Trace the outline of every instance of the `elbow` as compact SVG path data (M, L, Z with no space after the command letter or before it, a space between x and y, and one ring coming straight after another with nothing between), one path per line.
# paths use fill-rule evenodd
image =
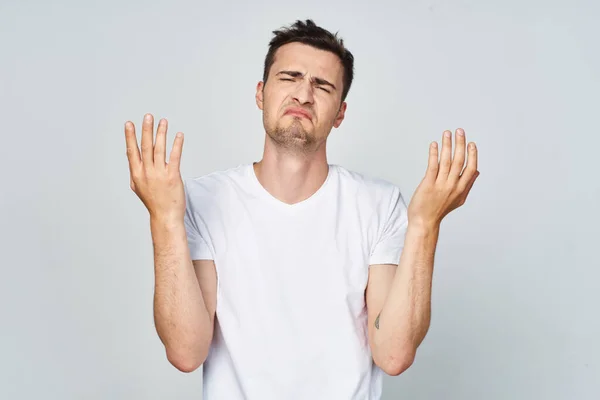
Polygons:
M388 357L387 361L380 366L383 371L388 375L393 376L397 376L401 374L411 367L414 361L416 354L415 350L407 350L399 353L399 354Z
M189 373L193 372L199 368L203 363L206 357L196 357L185 354L178 353L171 351L167 351L167 358L170 364L180 371L185 373Z

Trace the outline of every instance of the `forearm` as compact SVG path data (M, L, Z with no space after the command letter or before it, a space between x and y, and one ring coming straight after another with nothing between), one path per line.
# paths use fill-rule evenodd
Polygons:
M398 368L411 364L417 348L424 338L429 328L431 311L431 293L433 268L435 251L439 234L439 226L409 225L405 239L404 248L394 278L384 305L376 321L376 329L374 329L374 340L376 355L379 359Z
M211 319L204 302L200 286L197 279L190 255L183 220L175 222L157 219L151 219L151 228L154 251L155 279L154 306L154 317L157 332L166 349L169 361L184 364L196 364L203 362L207 354L212 338Z

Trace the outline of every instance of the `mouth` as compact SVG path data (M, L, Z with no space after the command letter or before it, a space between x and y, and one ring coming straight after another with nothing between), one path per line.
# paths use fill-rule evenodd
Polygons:
M312 120L312 116L306 111L302 109L294 108L288 110L283 114L286 115L291 115L305 118L311 120Z

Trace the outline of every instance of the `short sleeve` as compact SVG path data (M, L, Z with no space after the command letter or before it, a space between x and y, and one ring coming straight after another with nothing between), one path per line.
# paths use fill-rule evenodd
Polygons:
M407 207L399 189L394 186L387 211L384 215L382 229L379 229L379 235L373 247L369 260L369 265L382 264L398 264L403 248L408 224L407 211Z
M207 242L203 237L198 226L198 224L194 214L193 205L186 185L184 184L186 196L186 208L184 216L184 222L190 255L192 260L213 260L214 257Z

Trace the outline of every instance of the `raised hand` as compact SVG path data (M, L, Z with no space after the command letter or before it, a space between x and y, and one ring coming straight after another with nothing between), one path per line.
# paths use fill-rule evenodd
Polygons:
M183 134L180 132L176 135L168 163L166 159L166 140L168 123L166 119L160 119L156 133L156 139L154 144L154 117L150 114L146 114L142 124L141 147L141 154L138 147L134 124L128 120L125 125L125 132L130 174L130 187L137 195L149 211L151 218L178 222L183 219L185 211L185 197L183 183L180 172L180 163L183 144Z
M438 162L438 149L437 142L432 142L429 148L429 160L425 176L416 190L410 202L408 209L408 215L409 223L413 222L427 226L438 226L447 214L464 204L471 189L479 174L477 167L477 151L475 143L470 143L467 147L464 130L456 129L454 156L452 156L452 132L447 130L443 134L441 154Z

